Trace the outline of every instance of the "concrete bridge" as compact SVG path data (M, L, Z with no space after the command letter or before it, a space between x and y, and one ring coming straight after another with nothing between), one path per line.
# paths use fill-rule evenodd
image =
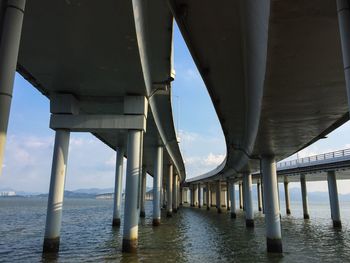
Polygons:
M166 183L168 217L178 209L186 174L174 129L171 104L171 83L174 79L172 43L173 16L177 23L210 94L224 132L227 149L226 159L218 168L202 176L199 181L223 178L244 181L245 193L249 192L254 172L261 169L266 227L267 251L282 252L281 234L278 202L276 162L315 142L348 120L350 89L350 14L348 0L297 1L291 0L280 1L258 0L237 1L225 0L219 4L215 1L153 0L111 1L88 1L0 0L0 166L1 170L12 95L14 76L16 70L50 100L50 127L56 131L44 244L44 252L57 252L59 248L65 174L67 164L70 132L90 132L117 152L114 214L113 225L119 226L123 156L127 157L126 189L123 237L123 251L136 251L139 216L144 216L145 174L150 173L154 178L153 207L153 225L159 225L161 200L165 200L162 188ZM246 194L244 200L248 225L253 225L250 194ZM334 191L335 175L328 175L332 182Z
M276 168L277 178L276 183L278 188L278 183L283 183L284 186L286 214L291 214L290 203L289 190L288 186L290 182L300 182L301 188L304 219L309 219L309 214L306 181L327 181L330 201L331 215L334 227L341 228L341 221L336 180L341 180L350 179L350 149L336 151L278 163ZM246 218L246 227L254 227L253 209L252 200L252 184L256 184L258 204L258 211L265 211L265 207L269 205L264 199L263 192L263 174L259 171L251 174L251 177L236 178L224 178L199 176L194 178L188 179L184 186L183 197L184 202L189 203L191 207L206 207L208 211L213 206L217 208L217 212L221 213L222 207L226 207L230 212L232 218L236 218L236 209L235 185L239 186L239 198L238 203L240 209L244 209ZM278 203L280 202L278 196Z

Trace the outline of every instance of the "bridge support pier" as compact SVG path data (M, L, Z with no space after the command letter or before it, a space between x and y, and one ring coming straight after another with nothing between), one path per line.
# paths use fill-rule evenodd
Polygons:
M229 191L230 187L230 183L229 180L227 180L226 185L226 205L227 211L230 211L230 189Z
M340 213L338 195L336 176L335 171L328 171L327 173L327 177L329 194L331 213L331 217L333 221L333 227L337 228L341 228L342 227Z
M246 227L254 227L254 216L253 212L252 193L252 175L249 173L245 173L247 174L243 174L244 185L244 189L245 207L245 213L246 223Z
M289 215L291 214L290 205L290 200L289 189L289 185L288 181L285 180L284 182L285 198L286 210L286 214Z
M267 243L267 251L274 253L282 253L281 225L280 224L280 214L278 202L277 184L277 180L276 163L273 157L269 156L263 156L261 163L261 169L263 176L263 188L264 194L265 208L264 206L265 214L266 233Z
M209 182L207 182L206 185L206 206L207 210L210 210L210 195Z
M173 213L177 213L177 208L178 210L177 204L177 200L178 196L177 193L177 189L178 185L177 184L178 176L176 173L173 177L173 204L172 202L173 209ZM195 203L195 191L193 191L194 201Z
M179 207L183 206L183 187L181 187L180 182L179 180Z
M194 196L193 191L194 193L193 189L193 185L191 185L189 186L190 192L190 207L193 207L194 200Z
M243 183L239 182L239 205L240 209L243 209L243 195L242 188L242 184Z
M219 179L217 182L216 197L216 203L217 211L218 213L222 213L221 206L221 182Z
M230 210L231 218L236 218L236 209L235 192L235 185L233 180L229 182L229 191L231 203Z
M309 219L308 203L307 192L305 176L303 175L302 174L300 178L301 188L302 197L303 211L304 219Z
M262 211L262 202L261 189L261 185L260 180L258 180L257 185L257 190L258 206L258 211Z
M169 166L168 178L167 185L167 217L172 217L172 209L173 199L172 201L173 193L173 166L171 163Z
M115 152L117 152L116 161L115 182L114 197L114 202L113 217L112 226L120 226L120 212L121 208L122 192L123 171L123 166L124 150L122 147L118 147L120 148Z
M141 159L143 130L128 130L128 139L127 152L128 156L127 161L126 178L125 197L124 218L123 235L122 252L136 252L138 235L139 210L138 209L138 197L139 185L141 170L142 159Z
M48 199L47 212L45 232L43 248L43 252L53 253L57 253L59 251L61 223L65 181L66 175L66 171L68 156L69 143L70 135L70 131L66 130L56 130L54 149L53 157L51 174L49 195Z
M1 40L0 45L0 118L0 176L1 176L6 137L10 112L13 89L15 75L17 63L23 19L26 1L22 0L12 1L14 0L9 0L4 5L3 19L1 19L2 23L0 23Z
M156 157L154 170L153 189L153 220L152 222L153 226L158 226L160 225L161 215L161 206L160 208L161 202L161 195L160 197L162 184L163 162L163 148L162 146L158 146L156 150Z
M146 186L147 174L146 167L142 167L142 171L141 186L141 201L140 216L141 218L145 218L145 204Z
M179 176L177 176L177 210L179 210L180 206L180 185Z
M201 188L200 182L197 187L198 187L198 208L201 208L202 200L201 201L202 197Z

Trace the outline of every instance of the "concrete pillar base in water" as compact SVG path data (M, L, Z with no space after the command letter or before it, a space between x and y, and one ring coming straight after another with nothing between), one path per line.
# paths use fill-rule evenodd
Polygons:
M231 218L236 219L237 217L236 213L231 213Z
M115 227L119 227L121 223L121 222L120 218L114 218L112 222L112 226Z
M220 180L218 181L217 182L216 197L216 201L217 213L220 213L218 214L222 213L221 206L221 184Z
M342 228L342 224L341 221L339 221L333 220L333 227L336 228Z
M168 211L166 216L168 217L172 217L172 212Z
M44 238L43 249L43 253L57 253L59 250L60 241L60 237L56 237L58 238Z
M120 226L120 214L122 198L122 191L123 171L123 166L124 150L121 146L115 151L117 152L116 161L115 183L114 196L114 204L113 215L112 226Z
M246 227L250 228L254 228L254 220L252 219L246 219Z
M146 186L146 180L147 174L146 167L142 167L141 185L141 203L140 214L140 218L145 218L145 204Z
M208 207L207 205L207 211L211 210L210 209L209 205Z
M162 182L163 162L163 147L159 145L156 149L156 158L154 167L153 186L153 226L157 226L160 225L161 213L161 207L160 203L161 203Z
M177 213L177 209L175 207L173 210L173 213Z
M337 228L341 228L342 227L340 213L338 195L336 176L335 171L328 171L327 174L329 197L331 212L331 216L333 223L333 227Z
M286 210L286 214L289 215L291 214L291 211L288 207Z
M156 218L152 220L152 225L155 226L159 226L160 224L160 219L158 218Z
M282 244L282 240L280 239L273 239L267 238L267 252L272 253L282 253L283 251Z
M58 252L60 235L62 212L66 171L68 156L69 141L70 137L70 132L66 130L57 130L56 132L52 165L49 194L48 198L47 211L46 223L44 241L43 248L43 252Z
M276 253L282 253L283 249L282 250L280 215L278 200L278 197L276 164L275 160L273 156L263 156L261 163L261 171L263 175L263 188L264 204L265 220L266 232L267 248L267 252Z
M247 173L243 175L243 179L244 183L243 182L244 199L245 201L244 206L246 209L245 208L246 227L254 227L254 215L253 211L252 194L252 175L249 173Z
M131 240L127 239L123 239L122 244L122 250L123 252L132 253L136 253L137 249L137 239Z
M128 130L128 139L127 150L128 156L127 163L126 176L125 195L124 218L123 231L123 235L122 252L136 252L137 245L138 231L139 214L138 205L138 194L137 194L140 189L140 180L142 157L141 153L142 149L143 131L139 130Z
M304 219L309 219L308 203L307 193L306 182L305 176L301 176L300 178L301 188L302 197L303 211Z

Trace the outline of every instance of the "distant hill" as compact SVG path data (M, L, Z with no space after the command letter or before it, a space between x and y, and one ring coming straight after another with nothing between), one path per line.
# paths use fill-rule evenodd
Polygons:
M110 193L114 192L114 188L106 188L102 189L98 188L88 188L86 189L81 189L73 190L72 192L76 193L87 194L92 194L97 195L101 194Z
M67 198L95 198L96 195L94 194L82 193L71 191L64 191L64 197ZM35 196L39 197L48 197L48 196L47 192L46 194L41 194Z

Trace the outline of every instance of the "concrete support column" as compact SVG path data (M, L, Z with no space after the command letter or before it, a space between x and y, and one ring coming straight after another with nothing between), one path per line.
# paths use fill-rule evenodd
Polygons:
M240 209L243 209L243 194L242 187L242 183L239 183L239 205Z
M210 183L208 183L209 187L209 206L212 207L213 205L212 189L212 187Z
M209 182L207 182L206 185L206 204L207 210L210 210L210 195Z
M49 195L48 199L47 212L45 232L43 248L43 252L59 252L60 234L63 202L65 181L68 156L70 133L68 130L56 130L52 166L50 184Z
M264 207L265 207L264 198L264 190L263 179L261 182L261 191L262 205L262 210L263 214L265 214Z
M2 172L3 161L5 145L11 104L15 74L16 70L18 54L20 42L24 11L26 0L9 0L4 3L3 19L0 19L0 30L1 34L0 43L0 177Z
M183 187L179 186L179 205L182 206L183 206L183 201L184 203L183 196ZM179 184L180 186L180 183Z
M257 190L258 206L258 211L262 211L262 200L261 189L261 185L260 180L258 180L257 185Z
M167 185L167 217L171 217L172 215L173 207L172 209L173 199L172 201L173 193L173 166L171 163L169 166L168 178Z
M217 212L220 213L222 212L221 207L221 183L219 179L217 182L216 198L216 202Z
M229 212L230 209L230 189L229 191L230 185L229 180L227 180L226 185L226 207Z
M254 216L253 212L252 193L252 177L250 173L248 173L246 174L243 175L244 184L243 182L244 188L245 207L245 211L246 225L248 227L254 227Z
M122 194L123 171L123 166L124 150L122 147L118 147L120 148L115 152L117 152L116 161L115 182L114 197L114 204L113 215L112 226L120 226L120 214L121 210Z
M348 0L336 0L337 4L338 20L340 35L342 51L344 68L345 79L347 92L348 101L349 109L350 107L350 4Z
M177 185L178 176L179 175L175 174L173 180L174 180L173 185L173 212L176 213L177 213L177 200L178 196L177 193L178 189L177 191L178 183Z
M263 176L263 180L264 202L266 231L267 245L267 252L282 253L281 225L280 224L280 213L278 204L277 181L276 163L273 157L269 156L264 156L261 161L261 169Z
M140 217L144 218L145 216L145 204L146 186L147 174L146 167L142 167L142 171L141 186L141 204Z
M333 221L333 226L337 228L341 228L342 226L341 222L339 205L338 194L337 186L336 177L335 171L328 171L327 173L327 177L329 194L331 213L331 217Z
M301 188L302 197L303 211L304 219L309 219L308 203L307 192L305 176L303 174L300 178Z
M231 211L231 218L236 218L236 208L235 191L235 185L233 181L232 180L229 184L229 190L231 202L230 213Z
M139 190L139 184L142 166L141 168L142 159L141 161L142 149L142 141L143 131L139 130L128 130L127 160L126 177L125 197L124 218L123 235L122 252L136 252L138 235L139 209L139 198L138 194Z
M191 185L189 186L190 194L190 207L193 207L193 200L194 202L193 197L193 186Z
M197 207L198 205L198 185L194 185L194 202L195 200L194 206Z
M176 194L176 207L178 211L180 208L180 183L179 176L176 176L176 191L177 189Z
M153 190L153 223L152 221L153 226L158 226L160 225L161 213L161 196L160 196L162 184L161 185L162 180L163 166L163 148L162 146L158 146L156 152L156 157L154 169Z
M167 207L167 192L166 188L167 188L166 184L164 180L164 176L163 176L162 191L163 189L162 193L163 191L163 209L166 209Z
M289 189L288 185L289 185L288 181L285 180L284 182L285 198L286 210L286 214L289 215L291 214L290 205L290 200Z
M201 208L202 204L202 198L201 187L200 182L197 187L198 189L198 208Z

